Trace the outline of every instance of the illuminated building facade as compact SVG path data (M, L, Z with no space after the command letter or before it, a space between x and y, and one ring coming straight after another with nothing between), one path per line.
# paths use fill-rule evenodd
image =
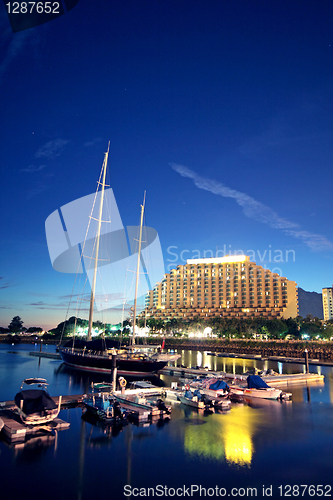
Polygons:
M325 321L333 319L333 288L323 288L322 291L323 311Z
M190 319L198 316L207 318L216 316L230 318L264 317L269 318L286 318L298 316L297 286L294 281L290 281L250 261L250 257L243 255L237 255L218 258L191 259L184 265L179 265L164 276L162 282L156 284L153 290L148 292L146 298L146 316L161 319L181 318Z

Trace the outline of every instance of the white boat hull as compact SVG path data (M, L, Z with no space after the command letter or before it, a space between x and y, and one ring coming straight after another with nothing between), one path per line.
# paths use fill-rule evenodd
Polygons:
M274 388L260 389L247 388L245 389L244 390L243 395L247 397L252 397L266 399L276 400L280 398L282 391Z
M183 395L179 394L178 397L181 403L186 404L184 405L190 406L197 409L202 409L203 411L206 407L206 406L202 401L198 401L191 399L187 398Z
M206 389L202 388L201 390L200 388L201 393L202 393L210 397L211 398L217 399L218 398L223 398L228 396L228 391L222 390L216 390Z

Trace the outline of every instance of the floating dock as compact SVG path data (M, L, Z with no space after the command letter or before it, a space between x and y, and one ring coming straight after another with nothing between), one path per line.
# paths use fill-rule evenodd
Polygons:
M28 439L36 435L41 432L50 433L54 430L61 430L69 428L70 424L58 418L46 424L40 425L26 425L22 423L17 414L12 411L7 410L1 413L1 419L3 422L3 427L1 431L5 438L9 443L13 443L24 442Z
M215 372L204 369L200 369L177 367L166 367L160 372L166 375L176 376L184 378L189 377L207 376L218 377L222 377L227 380L245 380L248 375L239 375L221 372ZM287 386L291 384L302 384L310 382L323 382L324 378L324 375L313 373L300 373L296 374L280 374L265 376L262 377L268 385L282 385Z

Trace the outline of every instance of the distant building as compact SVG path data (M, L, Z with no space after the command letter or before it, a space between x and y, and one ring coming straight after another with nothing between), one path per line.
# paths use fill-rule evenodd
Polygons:
M162 282L155 285L154 289L148 292L146 298L146 315L161 319L179 318L190 319L197 316L201 317L250 318L248 317L286 318L298 316L297 284L250 261L250 257L243 255L237 255L218 258L191 259L184 265L179 265L164 276Z
M329 320L333 319L333 289L332 287L330 288L323 288L322 291L323 311L324 315L324 320Z

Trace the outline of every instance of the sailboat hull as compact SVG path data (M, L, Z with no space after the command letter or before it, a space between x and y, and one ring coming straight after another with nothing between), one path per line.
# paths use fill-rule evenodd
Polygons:
M112 357L100 355L90 355L70 349L65 349L59 348L59 353L64 363L70 367L84 371L98 373L110 373L112 369ZM168 361L161 361L149 359L131 358L125 359L117 358L116 366L118 375L139 375L137 376L153 374L162 369L167 365Z

